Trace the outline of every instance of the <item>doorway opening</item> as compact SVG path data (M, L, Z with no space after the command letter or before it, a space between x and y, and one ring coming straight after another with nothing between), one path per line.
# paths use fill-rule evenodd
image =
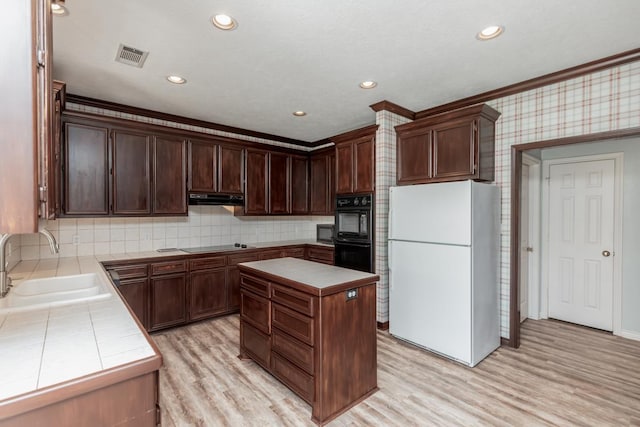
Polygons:
M636 128L619 131L612 131L566 138L515 145L511 147L511 227L510 246L510 289L509 312L509 340L505 344L517 348L520 344L520 315L521 299L520 292L521 270L521 246L522 248L520 217L522 201L521 197L522 189L523 156L527 150L535 150L589 142L595 142L640 136L640 129ZM539 305L543 304L545 298L539 297ZM614 315L614 332L616 327ZM532 312L527 314L532 317ZM531 298L531 292L528 297Z

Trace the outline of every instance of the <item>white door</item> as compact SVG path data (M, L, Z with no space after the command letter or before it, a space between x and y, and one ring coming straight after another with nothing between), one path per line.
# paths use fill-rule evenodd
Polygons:
M550 166L549 199L549 317L610 331L613 329L613 269L615 165L614 160L599 160L584 162L556 164Z
M521 187L520 224L520 266L519 275L520 317L521 322L528 318L528 307L529 303L528 299L529 289L529 250L530 244L529 221L529 165L522 164Z

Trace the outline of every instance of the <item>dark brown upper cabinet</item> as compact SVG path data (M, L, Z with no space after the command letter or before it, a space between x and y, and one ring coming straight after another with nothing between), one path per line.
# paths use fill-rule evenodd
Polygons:
M374 151L375 135L378 125L373 125L367 127L336 136L330 139L335 143L336 148L335 152L336 158L336 190L337 194L345 194L370 193L374 191L375 185L375 168Z
M247 148L245 172L246 179L245 198L245 206L236 208L235 212L239 215L265 215L308 214L309 196L308 160L307 156L297 155L284 152Z
M244 214L250 214L259 215L268 213L268 183L267 179L268 173L268 152L263 150L246 149L246 170L245 175L246 179L245 198ZM242 213L243 207L239 207L235 212Z
M242 194L243 148L239 146L221 145L206 141L190 140L189 147L189 190L195 192L235 194Z
M303 215L309 213L309 159L305 156L298 156L292 155L290 158L290 166L291 170L290 177L291 199L291 213L295 215Z
M151 215L151 187L150 166L152 137L147 134L122 130L111 131L112 147L113 198L112 211L114 215L132 216L137 215Z
M66 119L64 126L64 134L62 176L62 216L128 216L187 215L186 180L186 142L181 138L156 134L134 127L115 126L109 120L85 119Z
M317 215L332 215L334 211L335 187L334 183L335 181L334 173L335 169L335 148L328 151L322 151L318 153L312 153L310 161L310 214Z
M107 127L72 123L66 123L64 135L62 172L64 189L63 193L62 214L71 216L82 215L108 215L110 211L109 202L109 131Z
M290 169L291 165L290 158L287 154L271 152L269 155L269 186L268 190L269 198L269 208L268 213L273 214L287 214L291 212L290 207Z
M494 181L495 122L501 114L484 103L422 119L396 127L397 135L397 181L398 185L451 181L470 179L488 181Z
M153 164L153 179L152 183L153 205L153 213L159 215L187 215L186 176L186 143L183 139L160 136L154 136Z

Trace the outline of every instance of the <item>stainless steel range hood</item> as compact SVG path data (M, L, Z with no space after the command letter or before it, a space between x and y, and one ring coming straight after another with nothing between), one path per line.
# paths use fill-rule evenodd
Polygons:
M188 197L188 201L189 205L214 205L237 206L244 206L244 195L229 195L213 193L189 193Z

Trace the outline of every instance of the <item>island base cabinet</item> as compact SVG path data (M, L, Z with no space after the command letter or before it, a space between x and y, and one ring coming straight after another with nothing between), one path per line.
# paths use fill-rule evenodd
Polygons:
M376 281L378 276L358 282L339 283L331 287L315 288L307 283L300 283L288 278L262 273L255 265L273 264L274 259L240 265L241 281L240 358L251 358L312 406L312 420L322 426L377 391ZM287 258L297 272L306 265L318 272L318 263ZM330 266L320 266L334 272Z
M5 419L0 415L0 427L49 426L82 426L103 427L111 426L134 427L154 427L160 424L160 419L158 401L158 371L155 371L76 396Z

